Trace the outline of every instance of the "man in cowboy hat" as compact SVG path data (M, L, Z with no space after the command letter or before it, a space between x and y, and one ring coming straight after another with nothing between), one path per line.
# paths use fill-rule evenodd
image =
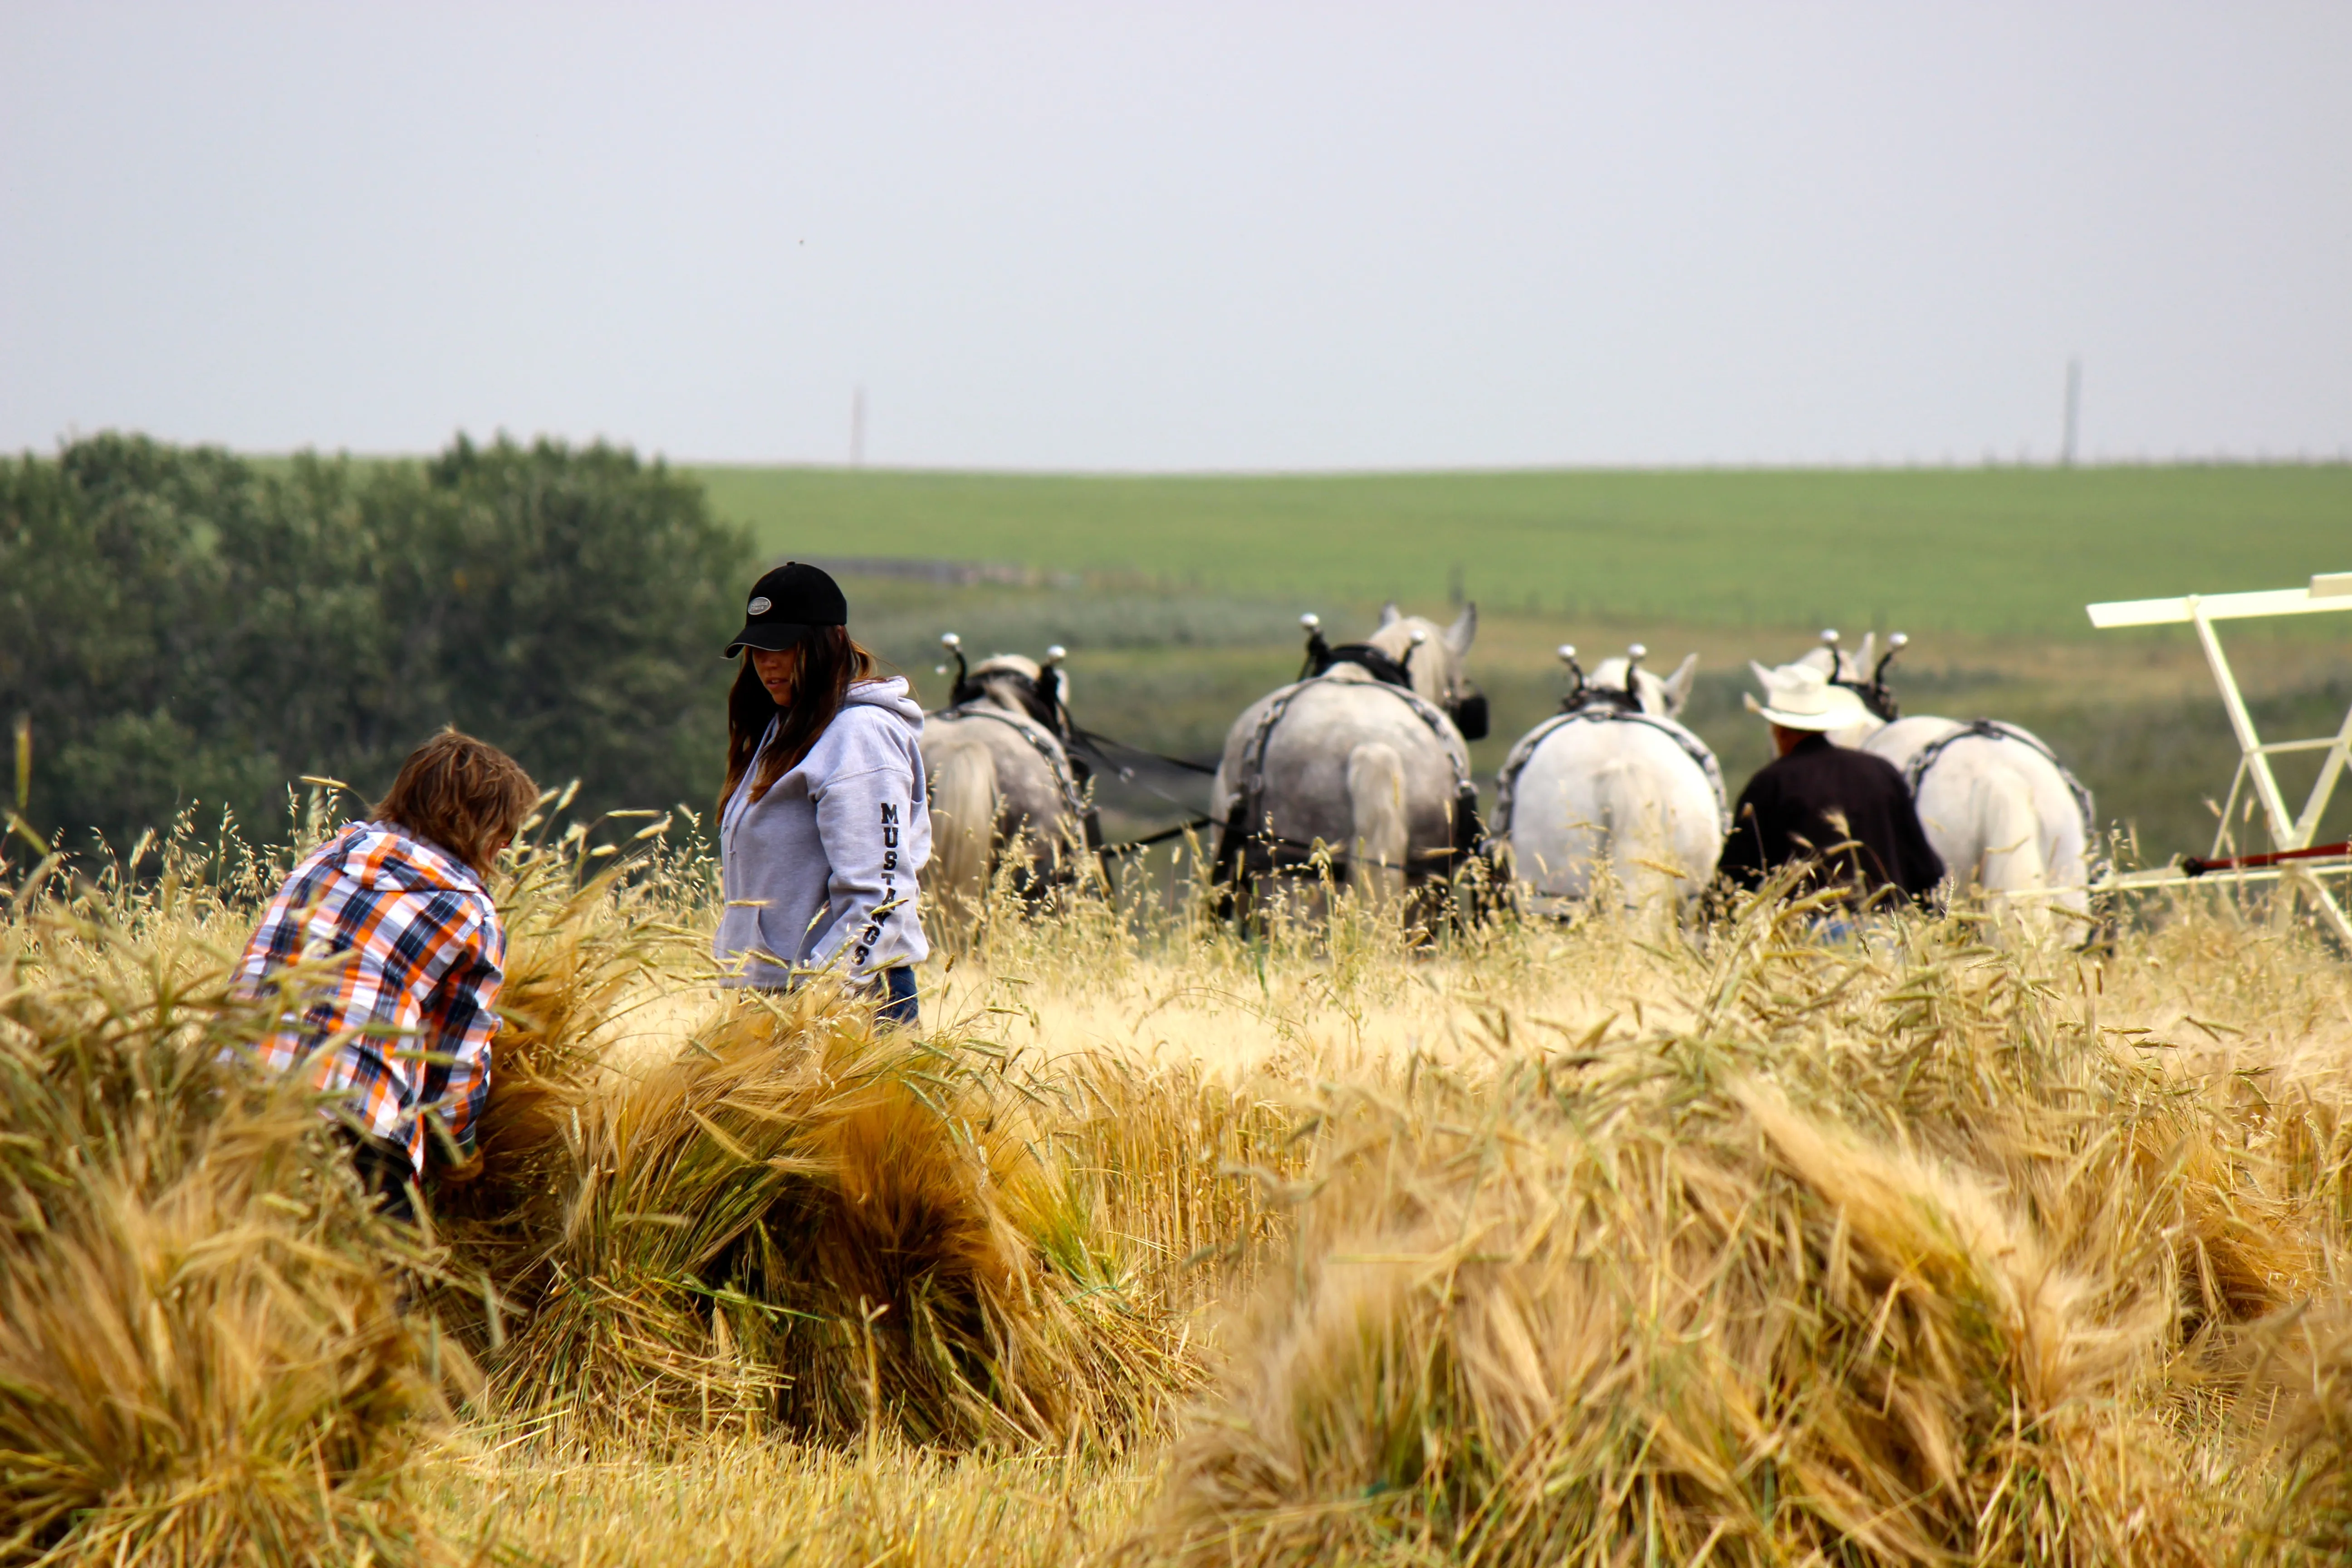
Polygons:
M1746 705L1769 721L1779 756L1751 778L1739 798L1717 868L1718 878L1752 890L1784 865L1803 865L1801 890L1845 886L1858 903L1885 897L1924 900L1943 879L1945 868L1926 837L1903 775L1882 757L1832 744L1828 733L1869 723L1869 714L1855 693L1809 665L1788 665L1771 670L1750 662L1767 697L1760 704L1750 695Z

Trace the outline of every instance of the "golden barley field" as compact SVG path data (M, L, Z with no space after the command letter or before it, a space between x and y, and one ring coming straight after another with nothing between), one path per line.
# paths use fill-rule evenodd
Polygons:
M26 881L0 926L0 1561L17 1563L1616 1564L2319 1563L2352 1548L2352 969L2288 908L2230 889L2128 910L2095 952L1995 929L1964 911L1825 938L1806 906L1761 898L1688 930L1601 913L1561 925L1514 916L1420 933L1341 897L1319 918L1237 932L1201 898L997 915L974 944L927 972L921 1035L877 1034L853 998L721 994L708 973L709 867L650 833L637 853L593 858L581 833L542 834L501 876L511 958L481 1176L435 1194L425 1232L399 1232L364 1207L298 1087L248 1072L238 1053L260 1026L225 975L284 856L179 845L156 879Z

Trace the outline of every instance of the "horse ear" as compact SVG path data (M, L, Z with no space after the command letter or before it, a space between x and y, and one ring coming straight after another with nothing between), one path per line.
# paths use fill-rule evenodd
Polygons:
M1874 667L1877 635L1874 629L1866 634L1856 660L1853 678L1860 680L1868 680Z
M1384 629L1397 622L1402 616L1397 602L1391 600L1385 603L1381 607L1379 626L1380 629Z
M1465 605L1463 611L1443 634L1444 644L1457 660L1465 655L1475 635L1477 621L1475 603Z
M1673 674L1661 682L1666 698L1668 717L1678 714L1686 703L1690 693L1699 656L1692 651L1678 666Z

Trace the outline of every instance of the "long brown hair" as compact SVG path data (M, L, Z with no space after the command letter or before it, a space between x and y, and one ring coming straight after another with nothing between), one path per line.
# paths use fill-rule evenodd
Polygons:
M446 728L410 753L387 795L373 807L372 819L399 826L448 852L480 875L488 875L499 847L512 838L537 802L540 791L521 767L499 748Z
M851 684L872 678L877 660L840 626L815 627L798 646L802 662L790 707L777 705L761 681L750 649L745 651L728 699L729 739L726 781L719 803L722 816L756 756L760 762L750 796L754 803L805 756L840 711ZM776 739L762 753L760 746L772 721L778 721Z

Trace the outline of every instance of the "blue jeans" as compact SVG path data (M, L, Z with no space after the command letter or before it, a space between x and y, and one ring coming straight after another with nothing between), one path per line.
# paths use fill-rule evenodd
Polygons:
M386 1217L413 1226L417 1220L411 1190L417 1178L407 1147L388 1139L359 1133L339 1124L334 1132L349 1150L352 1166L367 1196Z
M912 1028L919 1022L915 973L910 965L898 965L885 970L882 975L887 999L877 1012L877 1024L892 1026Z
M898 965L884 970L869 983L850 988L849 995L870 995L878 988L883 997L876 1015L877 1025L891 1027L915 1027L919 1021L916 974L911 965ZM782 996L795 987L751 986L744 989Z

